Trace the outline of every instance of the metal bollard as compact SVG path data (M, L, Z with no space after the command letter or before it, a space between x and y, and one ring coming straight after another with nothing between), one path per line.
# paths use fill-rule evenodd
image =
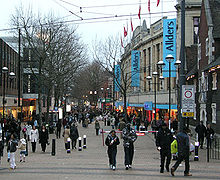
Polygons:
M199 152L199 142L195 142L195 152L194 161L199 161L198 150Z
M79 146L78 151L82 151L82 138L80 136L78 140L79 140L79 144L78 142Z
M86 135L84 135L83 138L83 149L86 149Z
M69 138L67 138L67 153L71 153L70 147L70 143L71 139Z
M52 139L52 150L51 155L54 156L55 156L55 139Z

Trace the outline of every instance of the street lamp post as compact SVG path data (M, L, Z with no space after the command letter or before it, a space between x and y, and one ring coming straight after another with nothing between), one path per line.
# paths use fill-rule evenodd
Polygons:
M101 88L101 90L104 94L104 111L106 111L106 95L107 97L106 92L107 90L108 92L109 88L104 89L106 88Z
M151 84L154 84L154 111L155 115L154 118L156 121L156 105L157 102L156 97L157 99L156 95L157 97L156 92L156 85L161 83L159 81L157 84L156 80L159 75L160 74L156 71L155 70L152 74L154 78L154 82L150 82L152 79L152 77L151 76L147 76L147 79ZM160 76L159 79L162 80L163 80L163 76Z
M92 97L92 103L90 103L95 105L95 110L96 108L97 99L96 99L93 97L97 95L97 91L96 90L94 91L90 91L89 93ZM95 100L94 101L94 99L95 99Z
M168 63L169 67L168 72L169 74L168 79L168 83L169 99L169 119L168 117L169 123L169 129L171 129L171 72L176 72L176 70L172 70L171 68L171 64L174 62L174 58L173 56L169 54L170 55L165 56L167 57L165 58ZM182 63L178 60L175 62L175 66L178 66L179 69L179 65ZM157 65L164 65L166 64L162 61L157 63L159 64ZM162 70L165 71L167 70Z
M5 112L5 107L6 99L5 101L6 91L6 74L8 73L8 69L7 67L3 67L2 69L3 79L3 97L2 101L3 107L3 117L1 122L2 134L2 140L4 143L4 134L5 134L4 130L4 126ZM10 72L9 74L9 78L11 79L15 78L15 74L14 72Z

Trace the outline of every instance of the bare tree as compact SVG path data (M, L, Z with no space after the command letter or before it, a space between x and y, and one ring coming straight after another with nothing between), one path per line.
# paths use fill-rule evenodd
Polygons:
M121 47L121 43L119 37L117 36L115 37L109 37L105 42L101 41L97 43L95 43L93 50L94 56L94 60L98 62L107 72L111 75L118 86L120 92L123 97L124 105L123 107L125 115L126 121L127 119L127 104L126 106L127 93L131 87L131 78L132 76L130 68L130 63L125 61L129 58L126 58L122 56L123 52L123 48ZM116 77L116 75L114 71L114 65L119 65L120 69L120 78ZM125 57L129 54L124 54Z
M94 95L92 95L93 97L90 97L91 102L93 100L97 102L97 99L99 91L103 85L103 84L105 81L109 76L109 74L99 63L95 62L90 62L92 63L89 63L83 68L81 70L78 74L79 75L75 76L73 92L75 98L80 99L85 95L89 94L90 90L91 91L94 93L96 90L97 94L95 98ZM92 98L94 97L94 99Z
M30 49L36 58L31 61L27 61L26 67L28 67L34 76L37 80L38 92L38 99L39 117L41 123L41 118L42 110L41 105L42 91L43 87L46 87L47 91L48 102L51 94L52 87L54 86L59 89L56 94L58 99L64 94L67 87L71 85L74 75L77 72L78 68L84 64L86 57L86 55L83 50L84 46L79 40L79 37L76 33L76 28L70 29L67 25L60 21L51 14L47 16L37 15L33 14L31 9L24 11L23 7L21 7L16 9L15 15L12 15L11 21L12 25L17 27L21 29L22 44L24 48ZM49 103L46 111L49 112Z

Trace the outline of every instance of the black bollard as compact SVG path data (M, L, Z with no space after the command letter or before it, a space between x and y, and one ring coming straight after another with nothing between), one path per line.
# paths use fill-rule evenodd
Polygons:
M80 136L78 140L79 140L79 144L78 142L79 146L78 151L82 151L82 140Z
M194 161L199 161L198 150L199 152L199 142L195 142L195 152Z
M52 150L51 155L54 156L55 156L55 139L52 139Z
M86 149L86 135L84 135L83 138L83 149Z
M69 138L67 138L67 153L71 153L70 147L70 143L71 139Z

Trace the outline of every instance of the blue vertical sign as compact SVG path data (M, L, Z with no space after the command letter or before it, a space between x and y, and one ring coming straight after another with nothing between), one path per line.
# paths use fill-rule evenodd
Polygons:
M131 86L134 87L139 87L140 85L140 51L138 50L132 50L131 55Z
M121 74L120 65L115 65L114 70L115 70L114 74L115 72L115 76L114 79L115 77L114 81L115 85L114 83L115 91L118 92L120 91L119 84L120 86Z
M167 55L171 55L175 58L174 59L171 63L171 77L176 77L176 71L175 73L176 67L175 68L176 56L176 19L163 19L163 61L165 64L164 68L163 69L163 76L165 77L169 77L169 62L165 60Z

